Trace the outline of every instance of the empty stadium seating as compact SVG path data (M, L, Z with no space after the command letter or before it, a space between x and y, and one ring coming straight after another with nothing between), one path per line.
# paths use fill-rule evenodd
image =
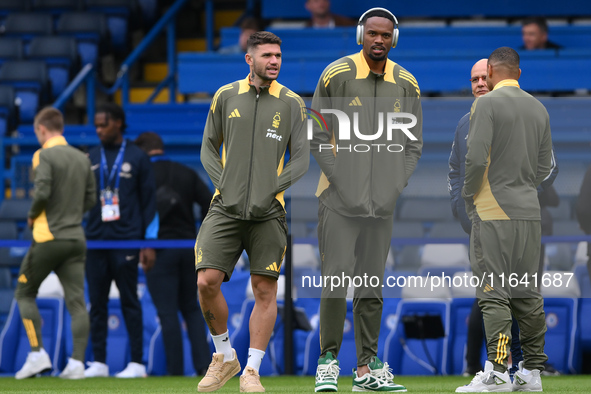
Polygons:
M479 4L466 0L460 0L450 4L432 0L418 2L396 3L394 10L398 17L419 17L438 18L486 16L517 17L531 16L533 9L537 15L558 16L585 15L591 14L591 5L585 2L560 3L552 2L538 2L534 0L524 0L517 2L506 0L501 0L494 3ZM299 0L287 2L279 2L272 0L261 0L261 11L262 17L267 19L280 18L307 19L309 15L304 6L305 0ZM357 18L370 7L379 7L392 8L392 3L387 0L375 0L370 3L348 0L333 2L332 7L333 12L351 17Z
M20 117L20 121L24 123L32 123L35 115L42 104L47 101L48 89L48 76L47 67L44 62L34 61L25 61L15 60L5 62L0 68L0 84L11 86L15 89L15 92L21 103L19 108Z

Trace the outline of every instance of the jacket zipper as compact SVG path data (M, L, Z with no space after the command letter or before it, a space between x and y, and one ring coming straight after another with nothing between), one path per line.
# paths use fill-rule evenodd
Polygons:
M254 146L255 142L256 124L257 113L259 98L260 93L256 93L256 97L253 124L252 137L251 144L250 163L247 182L247 192L244 209L243 218L246 219L248 215L248 209L251 191L251 181L253 168Z
M370 158L370 173L369 180L370 178L369 193L369 211L371 217L375 216L372 191L373 187L373 149L371 149ZM377 97L377 83L378 79L374 75L374 102L373 107L375 112L376 107ZM372 126L371 133L375 132L375 113L372 119Z

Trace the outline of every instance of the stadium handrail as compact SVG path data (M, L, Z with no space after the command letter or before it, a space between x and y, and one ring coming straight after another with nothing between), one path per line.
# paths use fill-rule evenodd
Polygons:
M124 107L129 103L129 92L130 88L129 71L132 65L138 60L140 56L154 41L159 34L166 28L167 36L167 51L168 73L164 80L155 88L153 93L146 102L151 102L164 87L168 86L170 92L175 92L177 84L175 76L176 72L176 48L175 44L176 38L176 16L189 0L176 0L163 16L152 28L146 36L123 62L118 71L115 83L109 88L102 85L96 78L92 65L88 64L83 67L74 79L52 105L60 110L71 97L76 89L83 83L87 82L87 118L89 123L94 117L94 101L95 89L97 88L110 95L115 93L118 89L122 88L122 103ZM212 0L207 0L208 12L213 13L213 7ZM175 94L170 93L170 103L174 102ZM213 14L208 15L208 21L213 19ZM213 32L211 32L211 41L213 41ZM208 22L208 26L213 25Z

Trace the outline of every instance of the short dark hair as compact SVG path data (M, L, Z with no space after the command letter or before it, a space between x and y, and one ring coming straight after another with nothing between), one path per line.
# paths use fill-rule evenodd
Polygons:
M153 132L143 132L136 138L135 143L142 150L147 153L154 150L164 150L164 144L161 138L157 133Z
M125 122L125 113L122 108L118 105L114 103L106 103L99 106L96 110L95 114L103 113L107 114L107 115L114 120L121 120L122 125L121 126L121 132L124 133L127 126Z
M529 17L531 18L527 18L522 21L522 26L530 25L531 24L535 24L539 27L542 32L547 33L548 31L548 26L545 18L541 17Z
M249 38L247 42L247 52L254 48L258 47L259 45L270 44L274 44L281 45L282 41L279 37L272 33L267 31L259 31L252 34Z
M501 66L507 69L511 74L519 73L520 59L519 54L513 49L509 47L500 47L492 52L488 59L488 63L491 64Z
M45 107L35 116L34 123L36 125L42 125L50 131L55 132L63 132L64 128L64 119L62 113L57 109L53 107Z
M374 17L382 17L392 21L393 24L395 24L393 16L390 13L383 10L375 10L366 14L360 22L363 26L369 18Z

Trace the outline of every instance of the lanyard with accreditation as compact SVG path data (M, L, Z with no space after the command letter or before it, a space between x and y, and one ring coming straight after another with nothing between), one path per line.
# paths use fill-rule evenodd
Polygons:
M127 140L124 140L113 165L110 172L109 172L103 146L101 149L100 182L101 217L103 222L115 221L120 219L119 197L118 193L119 191L120 173L119 169L122 163ZM109 174L106 187L105 186L105 174ZM114 177L115 179L115 183L114 188L111 188Z

